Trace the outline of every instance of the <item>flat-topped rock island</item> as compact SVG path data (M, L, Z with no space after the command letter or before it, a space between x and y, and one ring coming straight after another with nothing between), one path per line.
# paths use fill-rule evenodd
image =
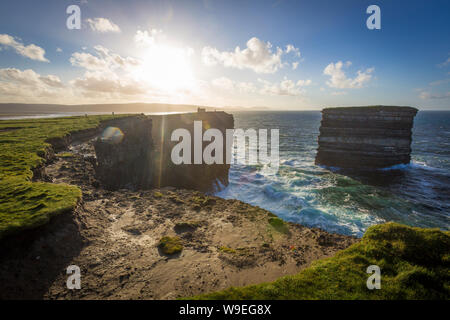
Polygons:
M369 107L350 107L326 108L322 110L322 119L318 141L319 145L316 157L316 164L343 168L366 169L373 169L384 168L400 164L408 164L410 159L413 121L418 109L410 107L386 106L371 106Z

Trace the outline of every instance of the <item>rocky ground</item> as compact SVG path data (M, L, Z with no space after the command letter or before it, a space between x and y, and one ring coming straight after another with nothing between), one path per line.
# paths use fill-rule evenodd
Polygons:
M313 229L294 224L281 222L269 212L236 200L226 200L194 191L171 188L136 191L126 190L110 191L104 190L95 178L93 166L93 149L90 143L72 145L69 152L60 152L46 168L45 180L57 183L68 183L80 186L83 192L83 198L77 210L56 217L45 227L5 239L0 249L0 299L7 299L172 299L220 290L233 286L241 286L274 280L281 276L295 274L315 260L333 255L337 251L345 248L358 240L347 236L331 234L319 229ZM175 255L165 255L157 245L163 236L179 237L184 249ZM67 277L66 269L69 265L78 265L81 270L81 290L68 290L66 284Z

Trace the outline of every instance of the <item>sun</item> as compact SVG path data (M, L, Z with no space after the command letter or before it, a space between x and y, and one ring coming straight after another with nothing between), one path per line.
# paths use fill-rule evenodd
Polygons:
M164 45L155 45L145 50L141 56L142 63L138 72L138 77L140 81L143 81L150 86L155 87L165 92L173 94L188 90L192 90L195 85L195 78L192 70L192 66L189 58L191 54L190 50Z

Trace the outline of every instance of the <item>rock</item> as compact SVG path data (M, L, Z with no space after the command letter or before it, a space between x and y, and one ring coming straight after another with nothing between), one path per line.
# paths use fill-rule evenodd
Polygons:
M202 133L209 128L217 128L226 138L226 129L234 129L234 117L224 112L204 112L198 113L147 116L143 115L116 119L108 122L108 126L103 133L94 143L96 157L89 161L95 165L96 177L106 189L113 190L124 188L136 190L157 187L176 187L204 191L213 191L228 185L229 164L173 164L171 157L171 151L178 141L171 141L171 136L173 131L180 128L187 129L193 138L194 121L202 121ZM202 151L207 145L211 142L202 142ZM227 144L225 140L223 146L225 156ZM192 163L194 163L194 154L192 145Z
M151 133L152 127L152 122L150 118L145 116L120 118L108 123L109 127L104 130L102 134L94 143L97 162L95 169L97 177L106 189L115 190L122 188L130 188L134 189L147 188L151 186L152 180L153 142Z
M171 141L171 134L176 129L183 128L188 130L192 138L192 146L191 163L194 163L194 148L193 144L194 136L194 121L202 121L202 134L209 128L219 129L222 133L224 138L223 145L224 150L222 154L226 155L226 129L234 129L234 120L233 116L224 112L200 112L198 113L177 114L158 116L152 116L153 124L153 139L155 142L155 149L157 156L155 159L155 187L162 187L169 186L204 191L206 192L218 190L223 186L228 186L228 175L230 164L183 164L175 165L171 159L171 151L178 141ZM202 152L207 145L211 142L202 142Z
M384 168L399 164L408 164L410 160L413 120L418 110L411 107L381 106L359 107L327 108L322 110L322 118L318 142L319 146L315 160L316 164L343 168L366 169Z

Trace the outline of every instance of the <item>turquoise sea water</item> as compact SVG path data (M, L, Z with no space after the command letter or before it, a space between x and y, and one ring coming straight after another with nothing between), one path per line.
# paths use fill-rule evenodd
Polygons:
M437 227L448 231L450 224L450 112L422 111L416 116L413 130L412 161L410 165L403 165L367 173L346 172L336 168L325 168L314 165L321 116L320 112L268 112L234 113L236 128L279 129L280 141L280 168L276 174L269 172L265 166L236 164L231 165L229 186L215 194L221 197L238 199L269 210L286 220L313 227L317 227L333 232L361 237L369 226L387 221L394 221L414 226L427 227Z

